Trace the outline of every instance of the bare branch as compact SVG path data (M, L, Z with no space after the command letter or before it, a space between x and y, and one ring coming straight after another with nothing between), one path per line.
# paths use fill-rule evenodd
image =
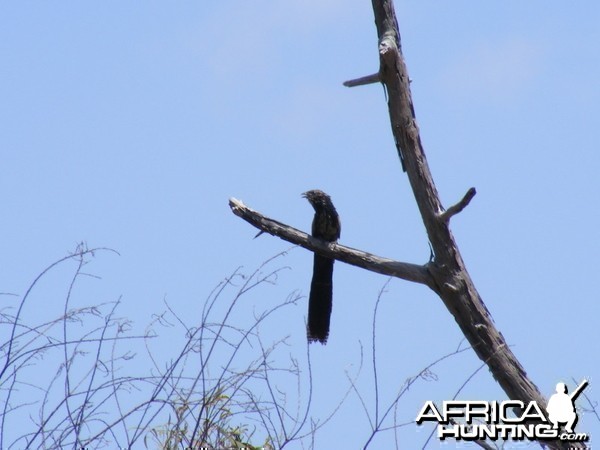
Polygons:
M72 310L68 305L76 300L77 286L88 252L72 254L79 262L70 276L69 288L59 317L41 324L27 325L31 319L19 311L15 313L0 311L0 336L12 337L12 345L0 338L0 356L6 360L10 349L10 359L0 378L0 448L139 448L143 439L146 448L198 448L202 446L217 448L253 448L247 441L262 441L265 448L283 447L310 435L310 404L304 395L298 396L298 415L290 413L294 403L281 394L277 384L290 378L300 384L306 373L299 368L277 363L279 353L285 351L285 338L264 347L259 331L283 309L298 302L299 293L292 294L285 300L255 309L241 299L251 291L275 282L278 274L285 267L271 268L274 257L249 274L236 271L211 293L200 316L188 315L183 319L170 307L156 318L145 336L131 335L128 320L117 317L116 310L121 301ZM169 349L176 351L167 355L150 346L155 326L169 330ZM131 353L130 339L144 340L152 366L147 370ZM247 318L243 325L234 325L232 318L235 309L250 308L256 313L235 314ZM272 398L264 399L254 393L263 391L266 383ZM265 427L256 434L251 425L258 420ZM193 434L196 423L202 424L202 433ZM282 412L277 422L272 416L274 410ZM66 263L70 257L57 263Z
M448 208L447 210L440 214L440 219L445 222L448 223L451 218L455 215L459 213L469 204L472 199L476 194L476 189L473 187L471 187L460 201L454 205Z
M373 84L381 82L380 74L378 72L373 74L350 80L344 82L343 85L347 87L354 87L364 85Z
M496 327L488 310L471 279L447 222L439 219L443 208L427 162L415 116L408 72L401 50L400 35L392 0L372 0L379 42L380 70L381 78L387 90L389 115L393 134L402 165L406 172L435 256L428 268L440 288L437 292L481 361L487 364L494 377L509 397L528 403L534 400L539 406L547 403L535 384L529 378L525 370L507 344L505 339ZM569 444L554 441L546 443L553 449L567 448ZM571 443L572 448L586 448L582 443Z
M315 238L299 230L275 220L267 217L243 204L240 200L231 197L229 204L233 213L262 231L279 237L287 241L298 245L306 249L337 260L378 273L426 285L435 290L435 286L426 264L425 266L395 261L335 243L329 243Z

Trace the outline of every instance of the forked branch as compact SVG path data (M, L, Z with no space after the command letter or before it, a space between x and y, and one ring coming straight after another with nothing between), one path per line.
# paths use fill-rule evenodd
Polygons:
M234 199L230 200L230 205L234 213L264 231L323 255L376 272L424 284L437 293L453 317L476 354L487 366L508 397L528 404L533 401L540 405L545 405L546 401L507 344L504 338L495 325L466 268L449 226L449 219L466 207L475 194L475 188L470 189L461 201L447 209L443 207L428 165L415 116L410 87L410 81L400 45L400 36L392 0L372 0L379 41L380 68L377 74L346 82L346 86L356 86L377 81L383 83L387 92L389 114L392 131L402 166L406 172L430 242L433 254L432 261L423 266L400 263L336 244L327 244L284 224L265 217ZM585 448L585 444L577 443L566 444L556 441L550 441L546 444L553 449L576 448Z
M399 30L392 0L372 0L379 41L380 73L388 94L388 106L392 130L402 164L405 169L427 232L434 254L430 269L439 288L437 292L477 355L489 368L494 377L509 397L527 403L534 401L539 405L545 405L546 401L535 384L531 380L495 325L467 270L448 224L448 219L466 206L475 192L471 191L456 205L448 209L445 213L432 177L422 145L414 111L407 68L401 50ZM549 441L550 448L585 448L584 444L576 443L566 444L558 441Z

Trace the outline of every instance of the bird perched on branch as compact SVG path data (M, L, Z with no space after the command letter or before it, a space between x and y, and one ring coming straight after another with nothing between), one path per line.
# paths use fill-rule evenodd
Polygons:
M329 334L330 320L332 308L332 280L334 260L314 253L314 259L313 274L309 298L307 337L310 342L318 341L325 345ZM308 200L315 210L315 214L312 224L312 236L328 242L335 242L340 238L341 226L338 214L329 196L320 190L310 190L301 195Z

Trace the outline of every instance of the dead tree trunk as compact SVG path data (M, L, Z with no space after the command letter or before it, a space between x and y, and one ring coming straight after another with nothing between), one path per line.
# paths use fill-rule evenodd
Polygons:
M533 400L540 405L546 405L546 400L528 376L496 327L466 268L449 226L450 219L465 208L477 192L472 187L458 203L446 209L442 205L427 163L415 117L407 69L401 51L399 31L393 5L391 0L372 0L379 41L380 67L378 73L343 83L350 87L379 82L386 87L392 131L403 168L407 174L412 189L434 254L432 261L424 265L397 262L336 244L328 244L252 210L236 199L229 200L232 211L261 230L277 236L315 252L372 271L427 285L440 297L479 358L486 363L494 377L510 399L519 400L527 404ZM581 442L567 444L555 441L546 443L551 449L586 448Z

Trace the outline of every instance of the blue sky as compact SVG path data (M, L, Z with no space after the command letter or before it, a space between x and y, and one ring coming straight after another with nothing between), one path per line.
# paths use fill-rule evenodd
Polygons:
M278 220L309 231L313 211L300 194L315 187L330 193L343 221L341 243L405 262L425 263L430 255L424 230L392 140L383 89L378 85L347 89L341 82L377 71L377 42L370 1L292 1L282 2L51 2L7 2L0 4L0 189L1 193L0 292L22 295L40 270L86 241L90 247L110 247L121 255L100 254L89 267L100 278L85 283L76 299L82 306L122 298L120 312L142 330L167 299L174 308L193 318L212 288L240 265L249 271L273 255L289 248L289 244L269 236L252 239L257 231L230 213L227 201L232 196ZM452 221L452 228L474 282L508 342L544 395L551 395L556 381L592 377L588 394L594 397L598 360L593 348L599 337L597 284L600 218L598 213L600 117L600 7L594 2L437 2L397 1L396 6L422 140L442 201L448 207L473 186L479 191L469 207ZM456 347L462 338L455 322L432 291L393 279L382 299L377 327L379 361L384 394L391 396L406 378ZM374 303L387 278L338 263L334 275L334 305L330 343L310 349L319 401L314 403L316 418L331 410L347 387L346 372L358 366L361 343L368 350ZM472 353L464 353L438 369L438 381L418 384L400 405L403 419L412 420L425 400L449 398L480 363ZM284 300L294 289L307 296L313 255L296 247L280 263L291 268L279 277L277 285L248 300L255 307ZM317 449L365 441L369 429L357 398L351 396L334 420L318 433ZM60 271L49 277L25 312L30 321L60 314L69 274ZM289 334L289 355L305 356L305 298L272 323L268 335L276 339ZM464 398L504 399L487 370L481 371L463 393ZM410 426L401 429L401 448L423 446L425 432ZM359 381L367 397L373 382L364 368ZM380 434L377 448L390 448L391 434ZM580 428L590 432L599 424L584 416ZM155 350L167 360L172 349L166 341ZM17 297L2 296L2 307Z

